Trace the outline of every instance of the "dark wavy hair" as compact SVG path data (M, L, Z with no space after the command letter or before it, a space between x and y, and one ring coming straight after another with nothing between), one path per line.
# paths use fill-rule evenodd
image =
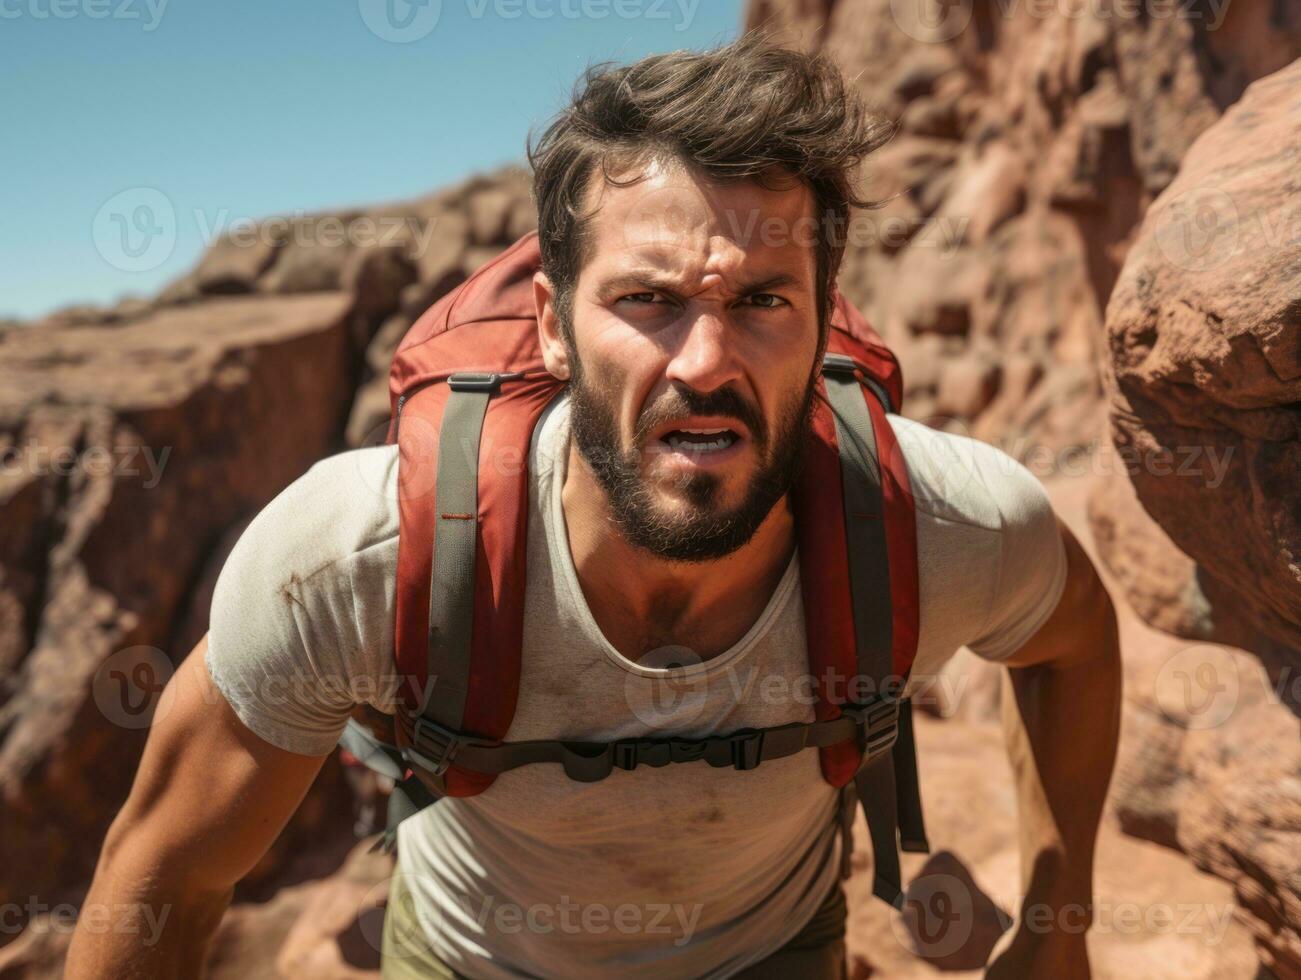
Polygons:
M682 163L716 181L755 180L767 187L794 177L810 188L815 204L819 318L825 328L843 252L850 208L872 205L855 194L855 174L860 161L889 138L893 126L867 109L828 58L778 47L762 32L750 32L731 44L703 52L681 51L648 57L628 66L604 63L590 67L576 85L571 102L550 123L535 145L530 135L528 155L533 171L533 192L538 211L542 267L555 288L564 324L590 242L583 207L593 173L612 183L634 183L639 177L620 182L615 175L655 160Z

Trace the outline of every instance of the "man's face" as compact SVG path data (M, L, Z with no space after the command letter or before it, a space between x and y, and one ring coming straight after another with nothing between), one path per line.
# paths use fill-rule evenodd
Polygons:
M722 557L746 543L790 486L807 423L819 334L811 194L801 185L774 191L752 182L721 185L701 178L680 167L652 165L641 182L621 188L596 178L590 200L598 209L589 222L589 257L574 290L569 323L557 325L567 341L549 344L548 368L570 376L573 434L578 447L606 494L621 532L633 543L668 559L696 561ZM552 365L561 347L565 363Z

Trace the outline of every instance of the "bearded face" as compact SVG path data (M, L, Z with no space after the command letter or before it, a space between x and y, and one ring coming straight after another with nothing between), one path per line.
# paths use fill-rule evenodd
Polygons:
M799 232L814 212L812 195L804 185L713 181L680 164L651 163L629 181L592 180L583 261L575 282L555 291L544 275L535 280L540 339L549 371L570 381L573 437L579 453L607 499L614 523L630 543L672 561L708 561L733 553L751 539L792 484L809 424L816 364L824 340L814 242Z
M769 419L758 407L728 386L705 394L681 384L666 388L639 414L630 439L623 439L618 421L618 398L611 395L608 377L603 385L586 372L576 351L570 351L573 367L570 386L571 430L578 449L604 491L617 526L627 541L661 558L679 561L705 561L725 557L749 541L777 502L783 498L793 483L811 415L813 385L791 392L775 418ZM729 501L718 466L732 461L748 470L741 499Z

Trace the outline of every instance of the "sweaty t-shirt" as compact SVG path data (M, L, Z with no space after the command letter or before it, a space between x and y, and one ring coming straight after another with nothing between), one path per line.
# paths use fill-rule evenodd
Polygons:
M557 764L536 764L504 773L480 796L444 799L400 825L398 866L429 946L437 958L465 977L725 977L776 952L809 921L839 874L838 793L822 779L814 749L740 772L699 762L621 770L594 784L571 781ZM395 447L348 451L318 462L267 506L242 535L221 573L212 604L207 665L214 680L245 724L263 739L288 751L316 756L330 752L357 702L393 713L398 682L391 662L398 526ZM583 596L569 550L561 499L569 446L568 404L561 398L544 414L531 447L526 599L521 685L507 740L560 739L600 741L671 734L693 737L814 720L796 556L759 617L735 646L702 662L686 645L628 660L603 637ZM891 415L916 495L921 631L913 681L935 673L962 644L995 661L1012 654L1037 630L1057 604L1066 578L1065 554L1046 493L1026 469L996 448Z

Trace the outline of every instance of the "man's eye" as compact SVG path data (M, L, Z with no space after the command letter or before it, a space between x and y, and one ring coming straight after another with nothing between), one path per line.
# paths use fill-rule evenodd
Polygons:
M621 297L621 301L630 301L635 303L648 304L655 303L658 299L658 294L654 292L641 292L626 295Z
M758 293L747 298L749 303L758 307L768 309L775 308L785 303L785 300L775 294L763 293Z

